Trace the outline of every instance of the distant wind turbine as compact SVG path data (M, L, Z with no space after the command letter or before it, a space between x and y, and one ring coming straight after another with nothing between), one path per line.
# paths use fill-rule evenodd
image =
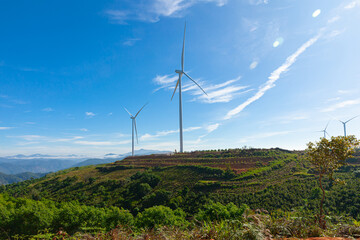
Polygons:
M329 121L326 126L325 129L324 129L320 131L317 132L323 132L324 136L325 139L326 137L326 133L330 138L330 136L327 131L326 131L328 126L330 122L331 121Z
M182 93L181 89L182 81L181 83L182 76L183 74L196 84L204 93L204 94L208 95L207 94L196 81L195 81L185 72L184 71L184 58L185 38L186 28L186 24L185 22L184 32L183 45L182 49L181 62L181 70L175 70L175 72L179 74L179 77L175 87L175 89L171 98L171 100L172 100L177 89L178 86L179 88L179 121L180 141L180 152L183 152L183 135L182 116Z
M138 142L138 137L136 123L136 118L141 111L148 103L146 103L136 114L134 117L124 106L124 108L128 114L129 114L131 119L132 119L132 156L134 156L134 131L135 129L137 144Z
M344 122L345 121L338 120L343 124L344 130L344 135L346 138L346 124L355 118L359 116L360 116L360 115L358 115L354 117Z

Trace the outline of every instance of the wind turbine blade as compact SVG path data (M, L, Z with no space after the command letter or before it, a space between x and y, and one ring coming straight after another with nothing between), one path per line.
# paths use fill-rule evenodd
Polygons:
M331 121L329 121L326 126L324 130L326 131L327 128L330 122Z
M186 26L186 21L185 23L184 32L183 45L182 49L181 64L181 70L184 71L184 55L185 41Z
M352 120L359 116L359 115L356 116L346 121L345 123L347 123Z
M325 133L330 137L331 137L326 130Z
M200 88L202 87L194 80L186 73L184 71L184 74L198 86L204 93L204 94L208 96L208 94L202 89L204 88Z
M141 111L148 103L147 103L145 104L144 104L142 108L136 113L135 118L137 117L137 116Z
M136 124L136 120L134 117L134 124L136 136L137 143L138 145L138 136Z
M134 116L124 107L124 108L128 114L132 117Z
M179 84L180 78L181 80L181 76L179 73L179 78L176 84L176 86L172 96L171 99L172 100L176 91Z

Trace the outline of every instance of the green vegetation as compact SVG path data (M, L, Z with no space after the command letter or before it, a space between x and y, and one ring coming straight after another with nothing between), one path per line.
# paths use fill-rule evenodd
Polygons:
M323 205L325 197L325 191L322 182L322 178L327 175L331 180L335 180L335 183L344 183L344 181L339 179L334 179L333 176L334 172L341 167L347 165L346 160L352 157L355 152L355 147L359 145L359 141L353 136L344 137L340 136L336 137L333 137L329 140L323 137L319 142L313 143L312 142L308 143L308 147L307 152L310 161L317 171L319 175L319 184L322 191L322 198L320 204L318 219L320 227L324 229L326 228L326 221L324 220L323 209Z
M37 232L54 237L60 229L73 236L79 234L100 235L105 239L112 239L105 236L120 234L130 239L149 234L156 239L165 239L165 235L172 239L240 239L258 239L265 236L290 236L297 237L330 234L342 236L338 226L348 226L355 235L358 228L356 224L360 219L360 155L358 151L347 165L334 172L334 177L346 182L346 185L333 184L332 179L324 179L323 186L327 196L325 200L324 210L329 228L325 230L312 226L315 220L314 213L319 210L319 203L322 194L317 182L317 172L306 158L305 152L294 152L278 149L235 149L231 150L202 151L170 155L156 155L133 157L110 164L72 168L48 175L42 178L30 180L0 187L2 195L0 202L0 217L2 236L27 235L36 236ZM23 228L16 230L12 228L13 224L21 224ZM26 222L26 218L33 221Z
M39 178L44 176L47 174L41 173L35 173L27 172L15 174L5 174L0 172L0 185L2 185L14 183L19 182L30 179L34 178Z

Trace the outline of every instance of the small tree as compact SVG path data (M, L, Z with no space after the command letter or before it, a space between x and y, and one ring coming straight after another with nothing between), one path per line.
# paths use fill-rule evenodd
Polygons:
M327 176L336 183L341 182L339 179L334 179L333 176L334 171L343 166L347 164L346 160L351 157L355 151L355 147L359 145L359 141L353 136L348 136L346 137L340 136L336 137L333 137L329 140L325 138L321 138L319 142L314 143L310 142L306 145L308 146L307 151L308 158L310 162L316 169L319 175L319 184L322 191L322 198L320 204L320 209L318 218L320 227L324 229L326 225L323 214L323 205L325 197L325 191L323 187L322 178L325 176Z

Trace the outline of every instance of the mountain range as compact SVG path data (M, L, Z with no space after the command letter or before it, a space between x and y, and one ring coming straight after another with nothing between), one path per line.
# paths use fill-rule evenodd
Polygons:
M61 156L37 154L25 155L20 154L12 156L0 157L0 184L4 184L21 181L27 179L40 177L44 175L44 173L54 172L68 168L109 163L121 160L132 154L130 153L121 154L109 153L99 158L89 158L77 155L71 155ZM135 151L135 155L163 154L170 153L166 151L151 150L142 149ZM31 175L31 173L36 173L35 175ZM8 179L6 180L1 180L2 179Z

